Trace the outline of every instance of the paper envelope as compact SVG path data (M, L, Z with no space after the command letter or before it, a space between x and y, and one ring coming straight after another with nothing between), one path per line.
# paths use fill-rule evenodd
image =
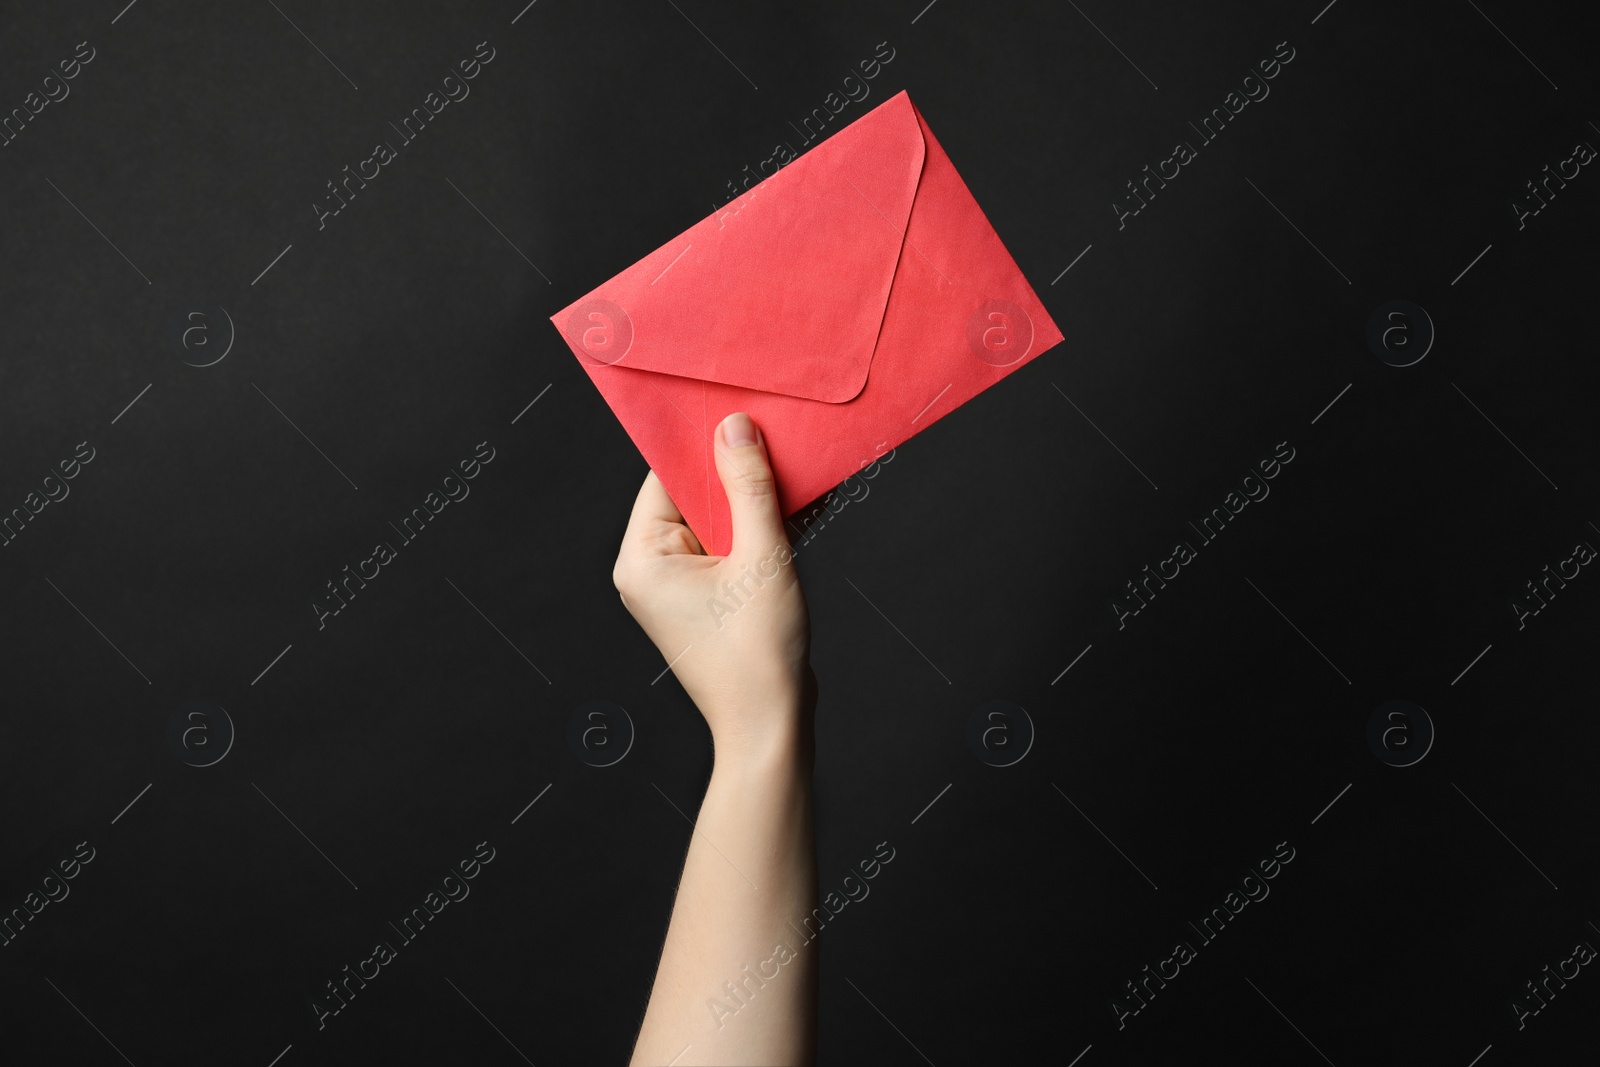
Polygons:
M731 545L729 509L712 454L715 427L730 412L745 410L762 429L786 517L1064 339L907 94L901 92L551 318L708 553L725 556Z

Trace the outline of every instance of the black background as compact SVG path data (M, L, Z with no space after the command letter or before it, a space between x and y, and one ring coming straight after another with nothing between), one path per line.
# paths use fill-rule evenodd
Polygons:
M706 729L612 589L609 570L645 465L547 317L696 221L885 40L895 55L837 126L906 88L1068 339L912 440L801 554L821 685L817 814L824 891L886 840L897 856L821 938L823 1063L1160 1062L1509 1064L1592 1060L1600 979L1588 966L1519 1031L1510 999L1600 931L1595 850L1593 622L1600 579L1587 567L1519 631L1511 598L1597 532L1593 392L1596 178L1588 166L1520 230L1511 200L1596 130L1594 30L1569 4L1176 4L670 3L228 4L10 4L0 25L0 108L9 111L85 38L98 54L0 155L5 360L0 381L0 506L7 514L85 439L96 457L0 554L5 678L2 907L7 913L83 840L97 856L0 954L7 1053L30 1062L211 1064L623 1062L647 996L690 825L711 761ZM482 840L497 851L471 889L321 1031L310 1002ZM1120 631L1109 601L1283 440L1296 451L1270 489ZM309 604L483 440L497 456L415 544L320 631ZM1281 841L1296 851L1270 889L1119 1032L1111 1002ZM436 121L322 230L310 205L483 40L496 57ZM1120 231L1111 204L1283 40L1296 51L1269 89ZM568 715L593 698L626 707L638 734L622 763L588 767L566 745ZM968 716L994 698L1026 707L1038 737L1020 763L989 767L966 745ZM1366 343L1368 315L1394 298L1425 307L1438 336L1420 364L1390 367ZM1438 735L1421 763L1386 766L1365 739L1372 709L1394 698L1425 707ZM166 742L169 717L188 699L225 707L238 735L221 763L189 767ZM204 369L176 340L194 310L219 305L237 332L227 359Z

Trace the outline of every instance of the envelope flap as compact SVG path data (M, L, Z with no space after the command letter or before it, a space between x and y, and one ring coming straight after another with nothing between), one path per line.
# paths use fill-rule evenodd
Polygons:
M556 316L572 349L589 363L653 371L837 404L855 397L865 385L923 167L926 144L909 98L903 91Z

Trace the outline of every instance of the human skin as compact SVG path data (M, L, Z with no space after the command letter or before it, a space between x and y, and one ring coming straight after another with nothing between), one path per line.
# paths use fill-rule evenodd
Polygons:
M735 412L714 431L715 462L730 505L734 541L727 557L708 557L652 471L639 492L612 576L623 602L667 661L710 727L714 752L713 769L692 835L654 983L630 1064L634 1065L810 1064L814 1063L818 952L795 936L795 926L818 905L812 806L816 682L809 665L809 621L795 567L772 562L788 560L788 544L763 437L748 416ZM774 977L750 981L781 943L794 948ZM737 610L714 612L713 600Z

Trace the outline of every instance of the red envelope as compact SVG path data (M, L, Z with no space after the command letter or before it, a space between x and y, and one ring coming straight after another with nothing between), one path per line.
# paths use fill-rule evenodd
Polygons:
M747 411L763 431L784 515L791 514L1064 339L906 93L901 92L551 318L709 554L725 556L731 545L729 510L712 454L715 427L730 412Z

